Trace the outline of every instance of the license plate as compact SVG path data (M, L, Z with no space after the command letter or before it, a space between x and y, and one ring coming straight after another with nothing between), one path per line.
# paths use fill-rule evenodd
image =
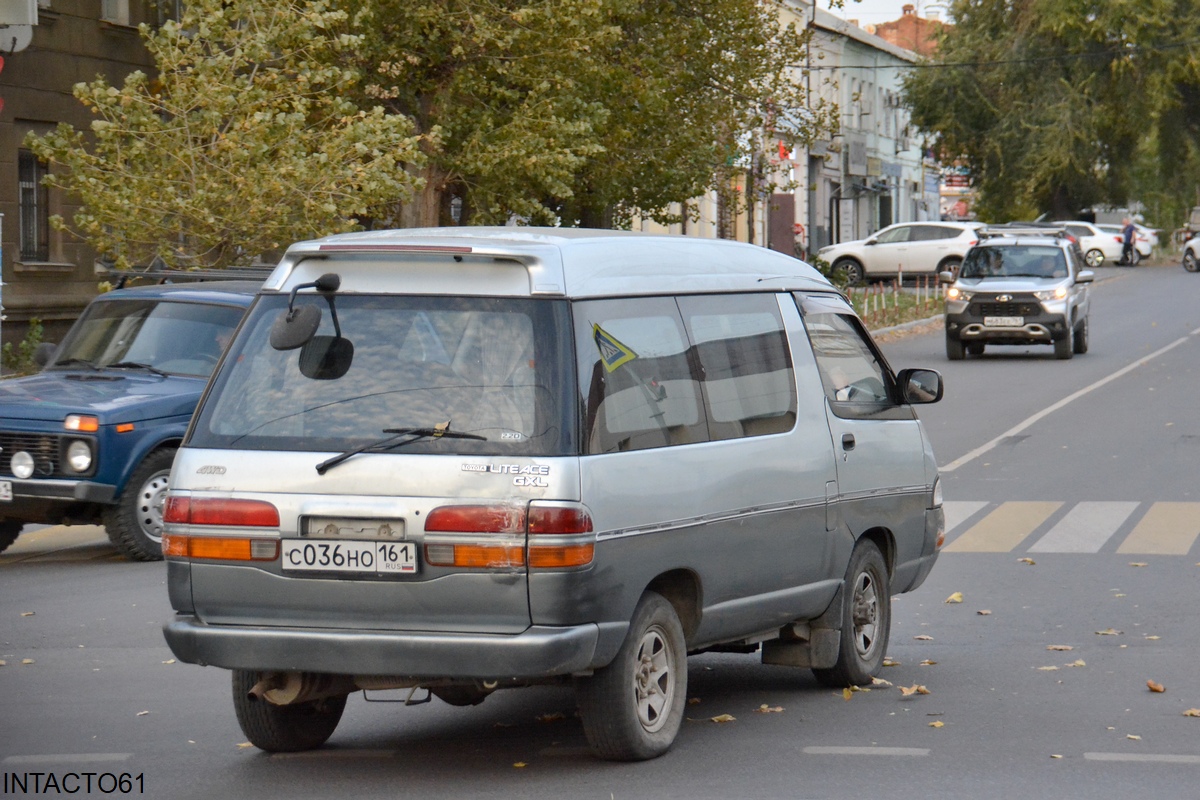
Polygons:
M1023 317L993 316L984 317L984 325L991 327L1021 327L1025 324Z
M284 571L315 572L337 572L374 575L416 574L417 570L416 545L412 542L388 541L308 540L283 540L282 547L282 566Z
M13 496L12 493L12 485L10 481L0 481L0 501L11 501Z

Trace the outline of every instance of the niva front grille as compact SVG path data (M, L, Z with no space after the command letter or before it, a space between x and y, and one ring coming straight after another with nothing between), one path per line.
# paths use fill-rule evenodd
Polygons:
M54 434L22 433L6 432L0 431L0 475L12 476L11 461L13 454L22 451L28 452L34 459L35 467L32 477L43 478L64 477L61 467L60 458L62 451L62 436Z

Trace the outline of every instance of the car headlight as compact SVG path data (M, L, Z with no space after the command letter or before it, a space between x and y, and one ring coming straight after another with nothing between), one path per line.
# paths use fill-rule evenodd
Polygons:
M963 301L970 301L975 293L963 290L955 286L950 286L946 292L946 297L948 300Z
M83 473L88 471L92 464L93 459L92 450L88 442L80 440L76 440L71 442L66 451L66 459L72 470L77 473Z
M20 479L26 479L32 476L35 468L35 461L31 454L25 451L19 451L13 454L10 463L10 467L13 475Z
M1065 299L1069 293L1067 286L1059 286L1052 290L1038 291L1033 293L1040 300L1060 300Z

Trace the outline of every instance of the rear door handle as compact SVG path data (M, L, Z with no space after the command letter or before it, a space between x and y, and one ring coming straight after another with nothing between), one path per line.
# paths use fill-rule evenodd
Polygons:
M843 450L848 451L855 449L856 441L854 435L849 433L847 433L842 435L842 442Z

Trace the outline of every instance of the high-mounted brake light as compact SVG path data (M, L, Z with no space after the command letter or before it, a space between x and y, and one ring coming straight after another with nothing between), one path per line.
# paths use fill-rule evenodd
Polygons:
M279 528L280 524L279 510L269 502L256 500L221 498L195 498L188 496L168 496L163 513L163 523L169 524Z
M472 247L458 246L379 244L327 244L318 246L320 251L363 252L437 252L464 254L472 252Z

